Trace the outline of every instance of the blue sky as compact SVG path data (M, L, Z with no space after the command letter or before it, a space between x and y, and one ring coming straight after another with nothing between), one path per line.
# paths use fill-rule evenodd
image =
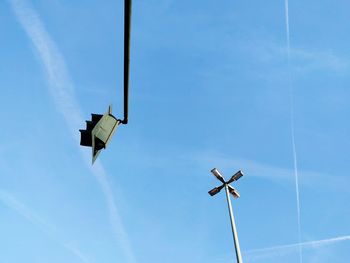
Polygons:
M350 65L348 1L289 1L290 60L288 68L285 1L177 1L167 0L133 1L130 109L129 124L118 129L108 149L102 152L97 163L91 167L90 148L79 147L79 131L92 113L104 113L111 102L115 116L122 117L123 1L111 1L19 0L0 1L0 44L1 118L3 122L0 147L0 262L81 262L86 263L135 262L234 262L233 245L224 193L211 198L206 192L218 184L209 171L217 166L227 178L239 168L246 174L236 185L242 197L233 203L244 262L300 262L298 247L302 247L303 262L346 262L350 255L349 168L349 102ZM299 188L301 232L299 238L294 165L291 132L291 89L294 95L294 132Z

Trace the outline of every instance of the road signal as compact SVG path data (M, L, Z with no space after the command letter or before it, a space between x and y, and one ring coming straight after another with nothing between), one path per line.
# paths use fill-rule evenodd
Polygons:
M105 148L110 141L117 127L121 122L121 121L113 116L111 110L111 106L109 106L108 111L104 115L98 114L91 114L91 120L86 121L86 130L80 130L81 136L80 145L90 147L92 147L92 164L96 160L101 150Z
M91 121L87 120L86 123L86 130L79 130L81 134L81 138L80 145L85 146L92 147L92 131L93 129L101 118L102 118L103 115L99 114L91 114Z
M88 147L92 147L92 164L95 161L100 151L106 147L119 124L128 124L128 111L129 89L129 84L130 52L130 45L131 23L132 0L125 0L124 3L124 76L123 80L124 92L124 116L123 120L115 118L111 113L111 105L108 109L108 112L103 115L99 114L91 114L91 120L86 121L86 130L80 129L81 136L80 145Z

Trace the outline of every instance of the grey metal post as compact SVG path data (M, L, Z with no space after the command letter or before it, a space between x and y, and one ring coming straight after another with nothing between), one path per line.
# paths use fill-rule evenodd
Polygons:
M231 225L234 241L235 249L236 253L237 263L243 263L238 238L235 222L233 213L228 187L226 183L225 185L226 195L227 199L229 212L231 221Z

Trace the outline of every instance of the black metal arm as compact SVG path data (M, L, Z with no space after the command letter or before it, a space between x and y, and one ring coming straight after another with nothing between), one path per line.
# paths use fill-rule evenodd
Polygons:
M125 0L124 15L124 119L121 121L123 125L128 123L128 108L129 86L129 79L130 57L130 42L131 22L132 0Z

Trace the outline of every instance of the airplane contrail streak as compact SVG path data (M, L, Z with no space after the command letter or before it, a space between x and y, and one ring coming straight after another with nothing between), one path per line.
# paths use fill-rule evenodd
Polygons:
M287 48L288 70L288 83L290 91L290 116L291 138L293 158L294 173L295 181L296 197L297 213L298 235L298 242L301 243L301 229L300 200L299 185L298 162L295 138L295 127L294 104L294 91L292 83L291 71L290 60L290 38L289 15L289 4L288 0L285 0L285 22L286 26ZM302 247L300 244L299 249L299 259L300 263L304 262L303 261L302 254Z
M52 225L47 222L47 221L36 214L30 209L22 203L17 200L14 196L9 193L5 191L0 189L0 202L1 202L8 207L13 210L33 224L37 225L45 234L58 243L67 250L78 258L84 263L89 263L90 261L77 247L73 245L68 242L61 240L58 236L56 228Z
M36 11L30 4L29 0L8 0L20 24L33 44L38 53L46 74L48 80L50 93L54 99L58 110L64 117L73 137L79 146L79 129L81 124L84 123L79 105L74 94L74 87L69 75L64 58L54 42L46 30L44 25L41 20L39 15ZM103 192L109 212L109 217L114 233L121 248L126 257L128 262L132 263L136 262L134 255L129 242L128 237L119 215L117 206L115 202L112 189L108 181L106 173L102 165L98 162L92 167L86 152L80 149L84 160L99 184Z
M326 239L311 241L304 242L286 245L277 246L266 248L250 250L243 253L249 258L252 259L257 259L268 258L273 257L277 255L290 253L295 251L295 249L299 249L300 246L306 249L315 249L324 246L340 242L349 241L350 241L350 235L345 235L347 236L342 236Z

